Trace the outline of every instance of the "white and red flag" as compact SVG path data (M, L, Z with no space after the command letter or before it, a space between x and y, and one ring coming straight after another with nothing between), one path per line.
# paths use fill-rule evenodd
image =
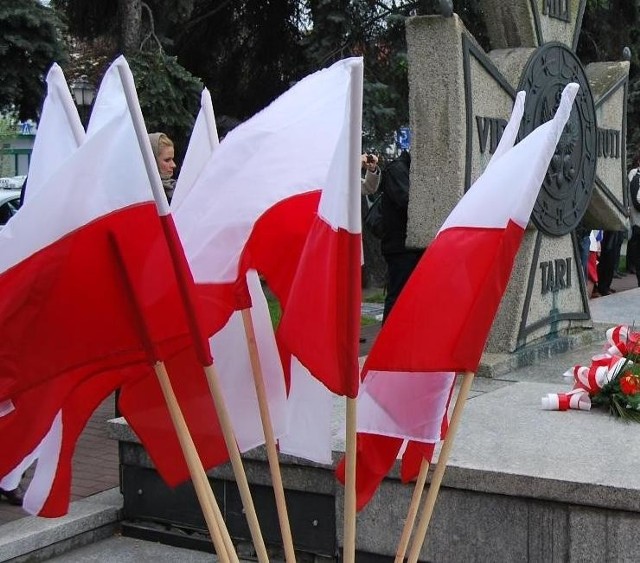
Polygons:
M30 199L53 173L70 157L84 140L85 134L75 105L71 97L62 69L55 62L47 74L47 94L43 106L29 166L29 191L24 193L24 201ZM0 486L6 490L13 490L18 486L26 469L39 457L40 446L24 457L12 472L6 475L0 472ZM12 410L14 406L12 401L6 400L4 404ZM59 416L54 424L59 424ZM50 430L50 435L56 432Z
M109 106L96 114L102 122L91 128L85 141L48 179L0 233L0 322L6 327L0 348L0 402L31 387L83 366L88 370L104 369L146 361L146 354L135 324L129 297L124 289L123 274L113 250L114 240L127 234L127 251L136 261L126 265L135 288L143 288L148 297L144 304L144 312L153 340L162 356L168 356L188 333L176 287L176 282L144 167L134 162L140 151L120 108L115 108L119 99L112 92L117 73L105 76L96 108L103 104Z
M363 367L363 382L358 408L357 506L360 510L369 500L397 457L405 440L409 443L408 451L414 468L405 470L405 476L411 476L419 466L420 452L428 459L446 432L446 415L456 372L475 372L501 299L506 288L516 256L546 172L571 110L578 86L570 83L564 90L555 118L541 126L512 148L502 147L497 156L454 208L421 259L380 332ZM508 134L512 143L520 121L520 115Z
M303 79L265 109L230 132L215 151L193 187L174 212L176 225L200 293L211 305L208 309L217 313L208 326L217 330L224 324L233 310L245 308L250 304L245 287L245 272L255 268L281 302L283 313L277 335L285 370L290 370L291 354L331 391L352 397L358 395L358 347L360 300L360 183L357 160L360 149L360 130L356 135L351 127L353 112L361 113L360 98L354 95L353 75L362 72L362 59L347 59Z
M160 392L151 365L157 361L180 361L185 354L195 356L165 232L169 220L159 218L123 88L120 72L131 73L122 57L109 68L101 84L85 141L38 189L0 235L3 271L0 275L0 319L13 328L0 348L2 412L0 416L0 436L6 454L0 460L0 476L14 475L31 454L40 457L32 483L24 499L29 511L52 517L67 512L72 454L78 436L95 407L117 387L122 386L122 409L166 481L174 485L190 476L163 400L150 418L137 416L137 404ZM206 467L225 461L227 456L204 375L200 369L199 378L189 378L175 391ZM60 127L60 135L69 129Z

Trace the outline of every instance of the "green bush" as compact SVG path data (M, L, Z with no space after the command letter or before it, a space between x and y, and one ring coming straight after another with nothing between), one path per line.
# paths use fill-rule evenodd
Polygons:
M178 63L176 57L169 56L159 51L143 51L127 58L134 77L142 111L145 119L148 132L160 131L169 135L176 145L176 155L182 155L188 141L200 104L200 99L203 86L202 82Z

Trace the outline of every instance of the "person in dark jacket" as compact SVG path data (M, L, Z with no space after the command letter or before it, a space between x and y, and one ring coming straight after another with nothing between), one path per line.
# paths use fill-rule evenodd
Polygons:
M598 276L598 283L596 289L598 296L605 296L616 292L610 287L612 283L619 259L623 233L620 231L614 231L604 230L603 235L600 254L597 266Z
M409 177L411 158L409 151L404 151L401 155L387 165L382 172L381 184L380 188L383 193L382 207L383 233L381 241L381 251L388 268L388 281L383 314L383 322L387 318L399 295L421 257L425 249L410 249L406 245L409 191Z

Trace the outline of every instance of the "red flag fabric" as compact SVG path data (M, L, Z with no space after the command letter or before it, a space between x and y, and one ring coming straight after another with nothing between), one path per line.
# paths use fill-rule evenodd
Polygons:
M357 506L363 508L384 476L381 470L374 472L368 469L372 458L378 465L379 454L373 454L380 443L387 453L385 463L389 463L392 452L383 436L398 438L393 447L397 456L403 440L435 445L443 436L443 428L456 372L475 372L501 299L506 288L517 252L548 166L569 116L578 86L570 83L565 89L555 118L541 126L514 147L500 152L453 210L422 257L380 332L363 367L363 382L358 408L359 445L357 464ZM510 123L509 139L512 143L520 121L521 108L514 126ZM415 462L413 469L407 468L406 475L415 474ZM432 455L432 449L427 447L427 456Z
M0 301L0 314L15 330L0 347L1 394L0 435L6 454L0 461L0 476L13 476L34 456L39 464L24 500L26 509L49 517L64 514L68 508L71 460L77 438L97 404L121 384L128 414L131 395L139 403L157 385L150 363L161 360L180 362L190 356L193 380L184 385L178 395L185 402L187 422L208 420L197 439L205 466L219 463L221 439L217 419L202 370L194 358L188 326L163 226L159 219L126 100L119 70L127 63L120 57L107 72L97 97L86 140L34 192L0 236L5 271L0 275L0 286L5 290ZM131 413L132 423L166 480L173 484L189 477L174 431L163 443ZM169 417L163 400L156 409L156 418L168 425Z
M214 329L221 327L233 309L246 307L248 302L238 302L246 271L251 268L257 270L280 300L283 311L278 337L285 356L293 355L333 392L355 397L358 389L358 330L360 299L360 187L359 170L361 102L361 86L355 85L354 76L362 75L362 59L347 59L305 78L261 112L229 133L215 151L193 187L184 197L175 213L175 221L197 284L218 316L211 322Z
M59 517L68 513L70 499L72 476L72 461L77 441L94 411L127 377L129 367L122 370L101 373L79 384L70 394L51 425L47 434L37 449L37 462L34 474L24 496L23 507L27 512L44 517ZM35 418L40 418L39 413L29 413L29 406L34 403L27 403L20 411L28 416L35 414ZM45 383L43 391L47 392L59 382L53 381L49 387Z
M106 103L113 110L87 139L32 197L0 233L0 322L7 327L0 345L0 402L66 372L85 366L88 371L111 368L147 360L134 319L135 315L112 244L112 234L119 233L128 240L130 255L139 257L137 261L128 265L131 282L144 298L142 304L149 332L162 358L170 357L177 347L186 345L188 332L168 251L142 162L135 166L135 155L140 153L135 137L131 138L127 121L116 110L113 98L108 98L115 75L107 75L96 104Z

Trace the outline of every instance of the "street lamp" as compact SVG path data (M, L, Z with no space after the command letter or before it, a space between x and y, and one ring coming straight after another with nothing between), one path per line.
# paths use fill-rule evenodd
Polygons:
M83 124L85 123L89 114L89 109L93 101L95 94L95 88L88 80L86 75L82 75L71 83L70 87L73 97L82 119Z

